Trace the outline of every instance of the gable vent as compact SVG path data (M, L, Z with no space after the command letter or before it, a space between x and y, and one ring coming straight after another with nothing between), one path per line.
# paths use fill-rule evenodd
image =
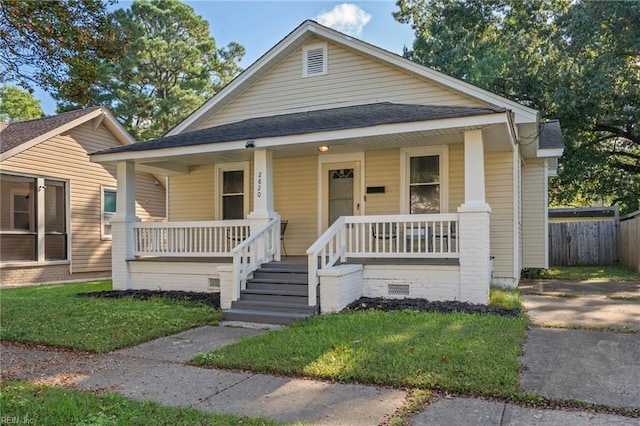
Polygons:
M303 53L303 77L307 77L327 74L327 51L326 44L313 44L315 45L310 45L304 48Z

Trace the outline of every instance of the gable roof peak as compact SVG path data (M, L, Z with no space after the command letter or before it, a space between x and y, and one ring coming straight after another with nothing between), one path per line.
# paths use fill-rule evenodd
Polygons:
M434 83L467 96L495 106L510 109L515 113L515 123L536 122L540 119L537 111L506 98L417 63L391 52L308 19L303 22L201 106L172 129L165 136L170 136L197 129L198 125L205 121L208 116L215 113L231 102L237 94L242 92L276 66L287 56L316 36L387 64L433 82Z

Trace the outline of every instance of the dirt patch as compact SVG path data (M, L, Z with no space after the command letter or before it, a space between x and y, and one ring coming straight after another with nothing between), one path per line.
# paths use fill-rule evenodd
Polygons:
M83 297L106 298L120 298L127 297L139 300L148 300L154 298L164 298L172 300L196 303L201 303L216 309L220 309L220 294L215 292L209 293L198 292L178 291L139 290L114 290L110 291L106 291L82 293L78 293L78 296Z
M368 310L372 309L385 311L404 310L415 310L444 313L459 312L481 314L491 314L503 316L518 316L521 314L519 310L502 308L478 304L473 304L464 302L452 301L441 302L431 301L424 299L412 299L408 298L402 299L370 298L361 298L348 305L347 309L354 310Z

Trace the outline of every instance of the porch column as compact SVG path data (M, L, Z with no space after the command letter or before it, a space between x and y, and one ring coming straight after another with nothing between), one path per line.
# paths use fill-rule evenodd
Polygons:
M485 194L484 151L482 130L465 131L464 140L465 178L465 202L458 209L459 216L460 266L460 288L459 293L461 301L486 304L488 301L491 276L490 241L490 219L491 207L486 203Z
M255 149L254 154L253 209L249 214L247 218L250 222L250 232L253 236L267 223L269 219L275 217L273 194L273 170L272 151L263 149ZM275 260L280 260L280 246L278 243ZM259 246L258 250L261 252L263 248Z
M112 242L112 271L113 289L126 290L132 288L132 283L128 260L133 259L134 255L134 237L133 224L139 220L136 215L135 206L135 163L122 161L117 164L117 181L116 204L116 212L114 216L111 220Z
M253 210L249 215L249 219L265 219L263 222L274 216L273 185L273 175L272 152L264 149L258 149L254 151L254 175L253 198Z

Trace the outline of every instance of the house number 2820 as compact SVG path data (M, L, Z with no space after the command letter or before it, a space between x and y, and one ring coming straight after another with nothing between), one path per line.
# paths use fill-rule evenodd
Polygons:
M262 172L258 172L257 181L257 197L260 198L261 198L262 179Z

